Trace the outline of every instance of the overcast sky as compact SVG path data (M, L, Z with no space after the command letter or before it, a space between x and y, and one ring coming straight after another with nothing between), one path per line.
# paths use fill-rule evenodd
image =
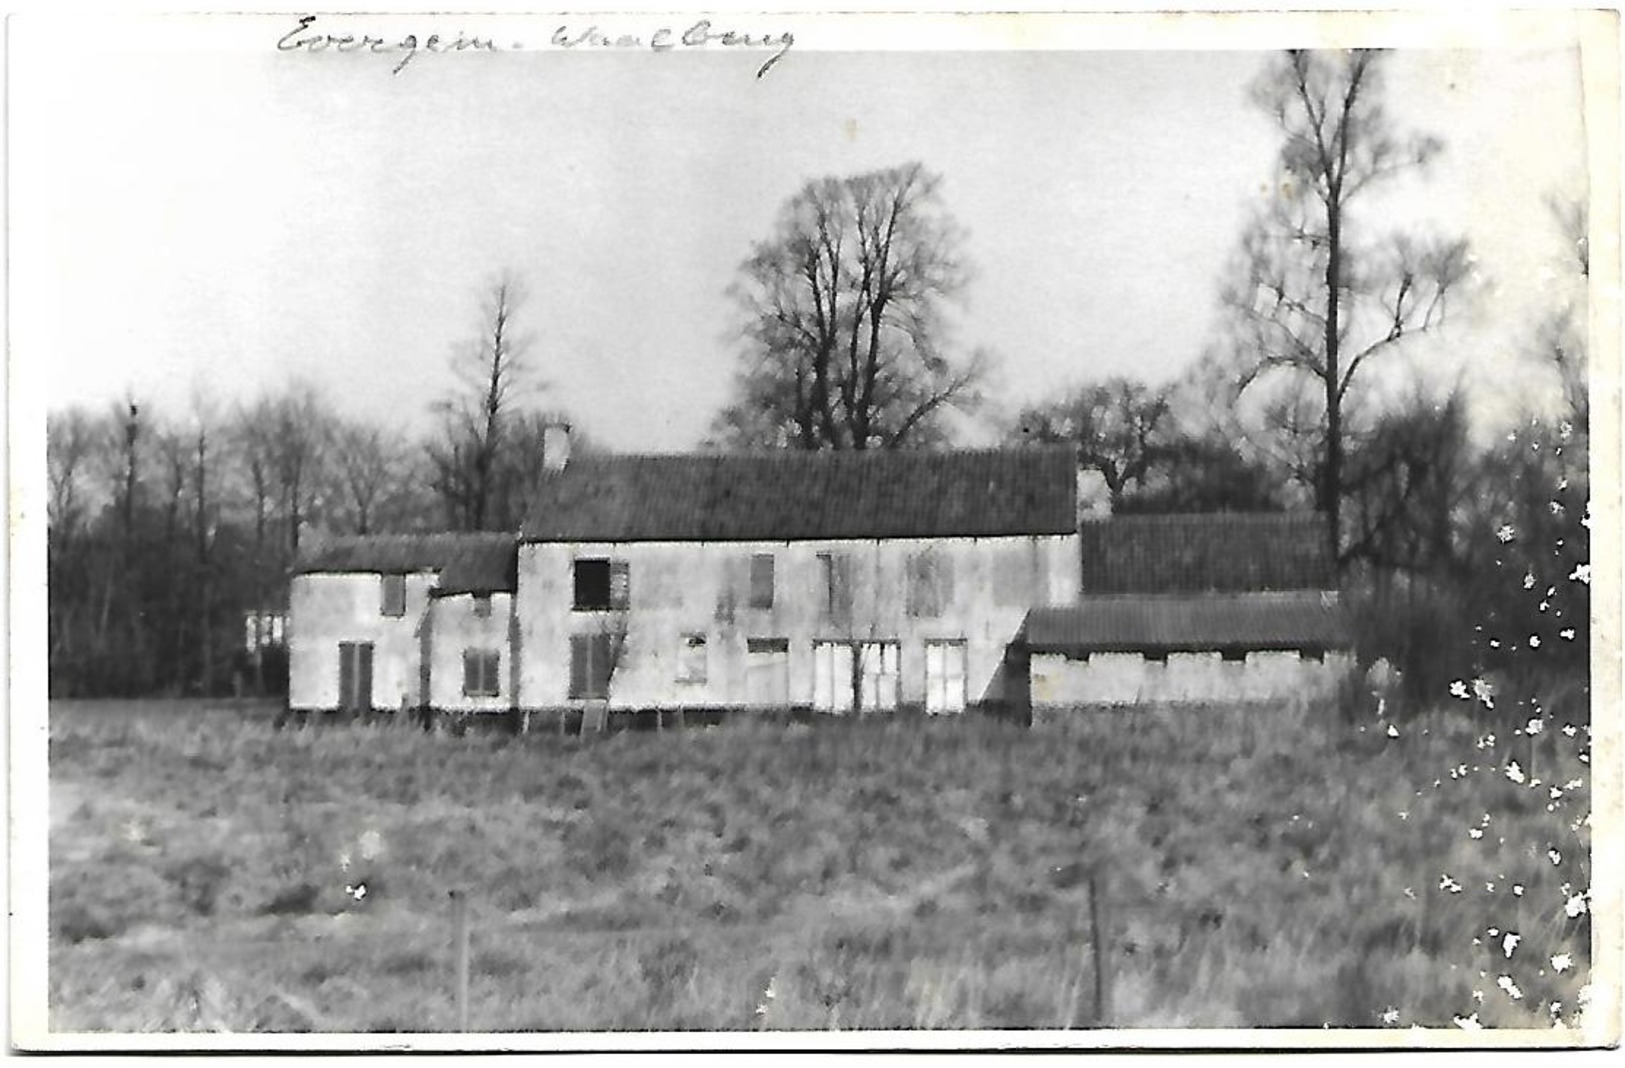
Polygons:
M751 242L769 234L778 207L807 179L919 161L943 175L945 204L969 234L963 251L974 272L956 339L997 354L999 396L1008 406L1045 396L1078 379L1125 373L1160 382L1181 372L1213 334L1217 286L1250 207L1267 193L1277 141L1245 95L1265 56L1247 52L792 52L760 80L761 54L582 55L551 52L419 57L397 77L389 57L89 47L58 54L28 100L51 130L48 149L13 161L45 182L50 256L30 263L42 302L49 406L108 403L128 391L178 412L196 385L227 401L301 375L318 384L344 412L419 429L452 380L446 362L456 343L477 332L480 288L499 268L513 267L532 290L523 323L537 335L532 357L549 388L539 403L569 410L593 436L620 450L692 447L726 398L736 359L735 310L724 294ZM1390 74L1389 109L1403 124L1443 135L1448 150L1430 180L1392 214L1470 236L1479 265L1478 300L1463 308L1447 346L1426 357L1435 370L1468 354L1482 392L1521 392L1512 353L1567 257L1541 199L1550 192L1584 193L1583 128L1576 52L1400 52Z

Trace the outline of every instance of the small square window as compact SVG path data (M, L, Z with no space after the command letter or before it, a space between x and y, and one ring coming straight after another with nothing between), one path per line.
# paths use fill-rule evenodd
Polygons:
M488 618L491 613L492 600L490 594L476 594L473 598L473 613L476 618Z
M754 609L772 609L774 602L775 560L772 554L755 554L751 557L750 570L750 607Z
M500 655L497 651L469 649L464 652L464 696L495 697L500 695Z
M1246 650L1237 648L1225 648L1222 652L1222 658L1224 662L1244 663L1246 659Z
M382 578L381 605L381 615L388 617L400 617L405 615L406 585L406 576L402 574L384 574Z
M679 648L678 681L690 683L706 683L708 673L707 638L704 634L690 634L682 637Z
M626 609L629 605L629 564L625 561L615 561L599 558L585 558L574 561L574 609L580 611L594 611Z

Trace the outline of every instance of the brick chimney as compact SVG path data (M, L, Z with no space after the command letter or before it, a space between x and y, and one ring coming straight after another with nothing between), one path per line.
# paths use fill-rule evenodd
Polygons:
M554 422L546 425L543 430L543 468L548 471L562 471L569 461L571 448L570 434L571 428L568 423Z

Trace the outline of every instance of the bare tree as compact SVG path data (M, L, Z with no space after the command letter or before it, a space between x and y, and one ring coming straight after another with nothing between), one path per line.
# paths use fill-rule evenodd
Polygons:
M1345 410L1360 382L1360 372L1407 339L1436 328L1443 320L1449 295L1465 277L1469 263L1463 240L1422 242L1400 234L1363 240L1357 208L1374 192L1404 174L1426 166L1442 147L1437 138L1401 135L1383 107L1380 53L1290 51L1271 61L1252 89L1254 102L1273 118L1282 134L1280 191L1244 234L1239 275L1223 296L1235 328L1228 348L1238 392L1269 392L1261 383L1286 377L1286 388L1311 383L1323 432L1313 473L1316 503L1327 515L1327 535L1334 559L1343 560L1342 505L1345 495Z
M1477 458L1469 443L1465 396L1458 389L1440 397L1419 389L1400 407L1385 414L1370 434L1364 436L1348 457L1347 482L1351 537L1347 557L1414 576L1447 574L1455 561L1457 517L1469 498L1476 493Z
M946 353L943 305L959 295L967 276L960 255L961 233L940 202L941 179L916 162L892 169L811 181L783 207L773 236L755 244L731 293L743 312L747 351L736 382L736 399L717 415L712 441L723 446L779 446L806 449L869 449L936 443L947 435L943 417L949 409L974 407L988 367L985 353L957 361Z
M318 511L326 464L330 461L335 424L334 417L313 385L308 382L293 382L272 399L265 411L272 433L270 444L271 471L278 493L287 534L286 546L290 557L297 555L302 531Z
M1564 197L1553 194L1546 200L1561 238L1572 251L1573 280L1580 284L1581 298L1553 310L1538 326L1535 341L1537 352L1555 369L1562 392L1564 415L1576 432L1588 439L1589 423L1588 353L1583 297L1585 281L1589 278L1589 204L1584 197Z
M373 425L357 422L343 422L336 429L331 473L335 483L333 491L338 506L336 510L351 531L363 535L376 531L379 508L399 489L406 471L406 445L398 432Z
M1167 392L1127 378L1118 377L1081 386L1057 402L1025 408L1019 415L1009 438L1017 442L1072 443L1078 445L1080 466L1100 473L1108 488L1114 512L1122 507L1125 493L1142 485L1159 459L1171 418Z
M47 421L47 462L49 495L47 505L49 538L53 545L62 545L72 541L90 518L91 504L89 484L93 474L91 469L102 449L102 429L94 418L82 408L71 408L61 412L49 414Z
M453 368L460 384L458 391L435 406L443 419L444 437L429 447L435 486L454 524L475 530L505 529L518 519L495 506L502 495L501 467L516 406L524 392L536 386L526 359L534 338L516 329L516 318L525 301L524 287L515 274L505 271L490 284L482 301L480 335L453 358Z

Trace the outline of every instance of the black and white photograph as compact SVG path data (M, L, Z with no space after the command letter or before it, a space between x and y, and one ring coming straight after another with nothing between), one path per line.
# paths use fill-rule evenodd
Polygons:
M972 1049L1617 1047L1620 1033L1620 30L1617 11L1086 14L145 14L72 22L30 12L8 22L11 1045L34 1050Z

